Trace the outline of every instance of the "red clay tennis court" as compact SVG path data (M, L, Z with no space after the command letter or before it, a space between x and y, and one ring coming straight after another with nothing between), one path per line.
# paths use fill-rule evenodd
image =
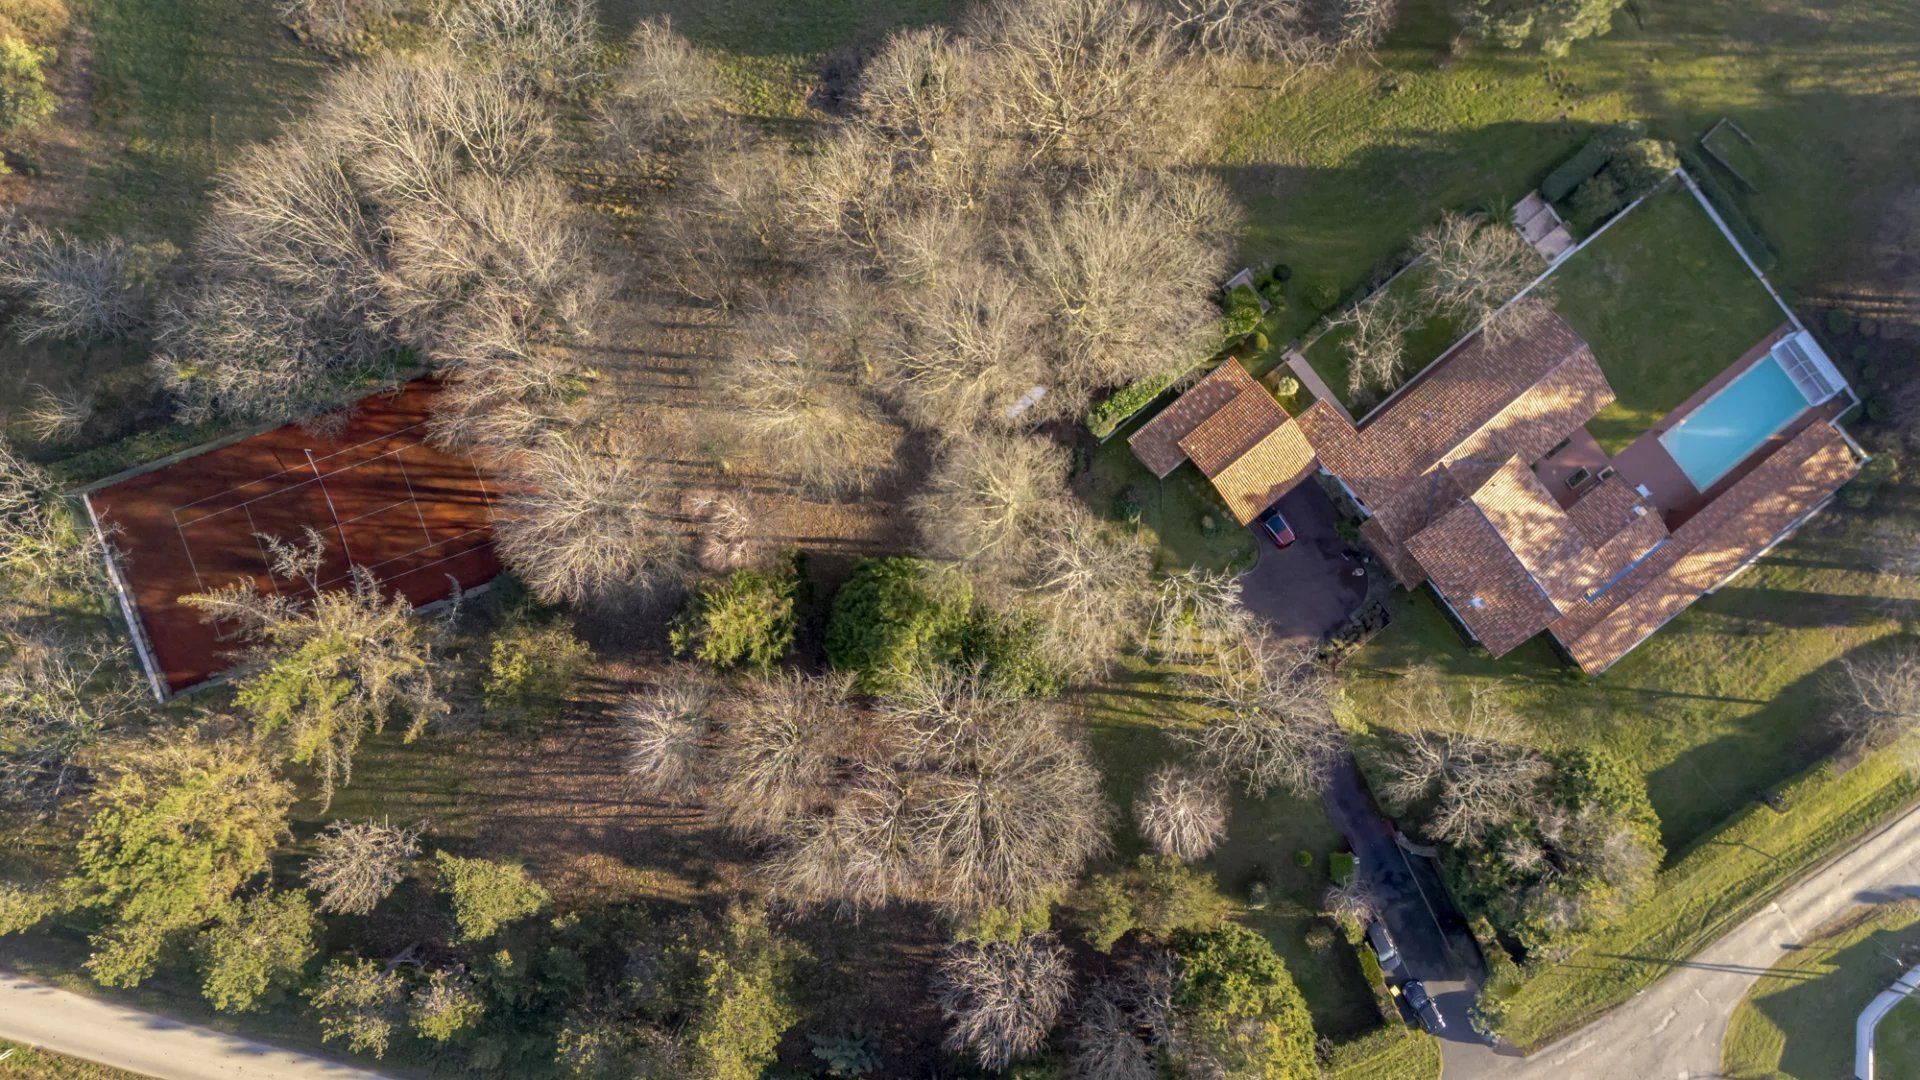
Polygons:
M324 554L318 577L322 588L342 587L360 566L419 607L492 580L501 570L491 543L497 480L485 467L464 454L442 450L423 441L437 384L422 380L361 401L339 435L324 438L296 425L285 426L108 483L85 494L89 510L109 536L113 576L156 693L164 698L204 682L227 668L232 644L178 598L245 580L263 591L309 591L305 583L274 580L263 536L302 541L309 526L323 538Z

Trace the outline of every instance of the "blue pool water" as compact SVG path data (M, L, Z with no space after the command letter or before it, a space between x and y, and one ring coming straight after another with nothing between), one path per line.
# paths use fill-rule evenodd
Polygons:
M1811 405L1778 361L1769 355L1746 371L1660 436L1661 443L1696 488L1704 491Z

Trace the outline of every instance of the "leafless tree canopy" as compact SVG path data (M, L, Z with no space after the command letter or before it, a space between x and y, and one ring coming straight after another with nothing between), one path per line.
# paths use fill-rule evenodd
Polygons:
M1177 765L1168 764L1155 771L1149 778L1135 805L1136 818L1142 834L1159 853L1188 861L1198 860L1210 854L1226 834L1228 809L1225 789L1211 778L1193 773Z
M1519 722L1510 712L1497 686L1475 687L1461 703L1432 671L1421 671L1408 676L1396 697L1396 725L1401 731L1394 753L1386 756L1383 763L1389 776L1383 789L1391 801L1404 808L1432 798L1430 826L1439 838L1458 843L1479 842L1490 827L1510 819L1520 808L1529 804L1548 768L1546 761L1522 740Z
M1892 744L1911 733L1920 721L1920 650L1905 641L1893 646L1850 655L1841 661L1837 675L1830 682L1830 693L1834 702L1833 719L1853 748L1873 749Z
M1327 891L1323 903L1328 914L1339 920L1349 920L1363 925L1378 916L1381 909L1381 898L1372 878L1357 867L1347 881L1335 885Z
M1147 645L1160 656L1187 661L1207 661L1245 640L1255 629L1251 613L1243 606L1238 576L1191 568L1171 573L1160 579L1148 625Z
M1243 647L1225 650L1189 681L1220 716L1186 737L1197 747L1202 761L1220 777L1236 780L1257 795L1276 787L1304 796L1321 790L1346 747L1345 737L1331 714L1332 675L1316 660L1312 642L1283 641L1258 633L1247 638Z
M382 23L392 19L408 8L409 0L278 0L279 17L295 32L329 50L345 51L360 47L363 37Z
M100 541L93 531L82 527L61 505L57 487L47 472L0 442L0 620L10 619L13 600L47 600L55 591L77 588L92 592L104 588Z
M1545 263L1517 231L1504 223L1448 212L1439 222L1416 235L1413 246L1421 261L1425 279L1422 292L1432 307L1469 326L1481 323L1533 281Z
M1073 1054L1069 1061L1069 1075L1077 1080L1148 1080L1161 1075L1159 1065L1178 1045L1173 1027L1172 991L1174 980L1174 960L1169 953L1157 949L1133 960L1120 975L1098 982L1082 999L1072 1033Z
M370 913L400 882L419 853L418 831L383 823L338 821L332 822L317 840L317 852L304 871L305 882L319 894L318 911L362 915Z
M816 678L790 673L761 680L736 701L716 763L716 807L729 826L749 835L784 835L795 822L824 806L835 780L853 708L848 698L850 680L842 675Z
M1099 519L1078 503L1059 503L1054 509L1039 545L1039 556L1021 580L1021 605L1038 617L1049 658L1060 671L1083 674L1104 669L1140 630L1141 609L1151 558L1141 541Z
M955 561L976 572L991 576L1036 564L1053 509L1069 496L1064 481L1067 465L1065 453L1053 443L1032 437L1008 436L963 440L946 447L911 509L925 549L937 558Z
M699 782L702 762L712 730L716 688L703 670L691 665L675 665L657 683L626 701L619 714L628 742L628 772L647 793L664 798L688 794Z
M948 1045L955 1052L970 1053L981 1068L995 1073L1039 1049L1061 1014L1071 992L1071 977L1066 950L1047 934L1035 934L1010 942L955 946L937 970L935 987L938 1003L950 1026Z
M1266 61L1294 69L1323 66L1346 54L1372 48L1392 26L1398 0L1161 0L1174 31L1200 53Z
M724 90L717 67L711 59L674 31L668 17L641 19L630 35L623 64L612 76L611 86L598 105L608 138L614 151L632 155L710 138L721 118Z
M22 342L51 337L83 342L108 342L126 337L144 323L144 297L129 275L130 247L117 237L87 242L31 222L15 223L0 218L0 295L12 295L17 304L7 324Z
M1351 394L1383 394L1397 387L1405 376L1406 337L1417 326L1417 314L1405 303L1383 290L1353 304L1328 324L1328 333L1345 333L1342 344L1349 361L1348 389Z
M0 805L15 805L39 812L51 811L79 788L100 746L112 730L143 716L150 697L132 667L133 657L110 639L91 640L0 632Z
M577 601L606 595L620 588L657 586L675 581L683 568L679 536L658 511L657 475L645 463L619 453L557 439L548 441L524 455L518 473L523 485L501 500L501 518L496 524L496 540L503 560L519 574L534 594L550 602Z
M556 92L570 90L599 77L595 62L597 20L593 0L445 0L435 12L435 27L456 53L476 63L499 66L530 86Z

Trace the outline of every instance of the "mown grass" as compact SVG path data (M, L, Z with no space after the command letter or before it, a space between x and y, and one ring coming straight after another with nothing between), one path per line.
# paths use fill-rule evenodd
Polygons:
M246 144L271 137L316 84L326 65L322 57L295 44L276 16L277 5L249 0L76 0L77 14L92 31L97 124L114 148L89 177L87 203L73 224L84 231L168 239L184 244L201 214L214 174Z
M1336 1045L1326 1071L1329 1080L1433 1080L1441 1075L1442 1055L1438 1040L1399 1024L1388 1024L1359 1039Z
M5 1040L0 1041L0 1077L22 1080L142 1080L141 1075L79 1059L57 1054Z
M1258 557L1254 539L1237 521L1207 479L1188 462L1164 479L1156 478L1135 456L1125 440L1153 414L1148 412L1091 449L1088 470L1075 483L1080 495L1094 511L1120 521L1137 511L1139 534L1153 547L1156 568L1166 570L1198 567L1219 571L1245 569Z
M1586 424L1609 455L1620 451L1788 319L1688 189L1677 181L1670 181L1559 267L1550 278L1554 308L1587 340L1617 399Z
M1920 905L1901 903L1856 908L1800 942L1794 954L1765 973L1734 1010L1723 1046L1722 1072L1732 1078L1786 1077L1809 1080L1852 1074L1855 1020L1860 1012L1905 969L1892 958L1912 959L1920 944ZM1876 1034L1876 1074L1889 1077L1920 1076L1920 1003L1902 1003L1883 1019Z

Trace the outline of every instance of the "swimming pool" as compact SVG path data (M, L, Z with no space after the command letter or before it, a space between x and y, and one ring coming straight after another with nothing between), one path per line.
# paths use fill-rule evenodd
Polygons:
M1774 355L1768 355L1732 381L1658 437L1662 445L1697 489L1704 491L1812 404Z

